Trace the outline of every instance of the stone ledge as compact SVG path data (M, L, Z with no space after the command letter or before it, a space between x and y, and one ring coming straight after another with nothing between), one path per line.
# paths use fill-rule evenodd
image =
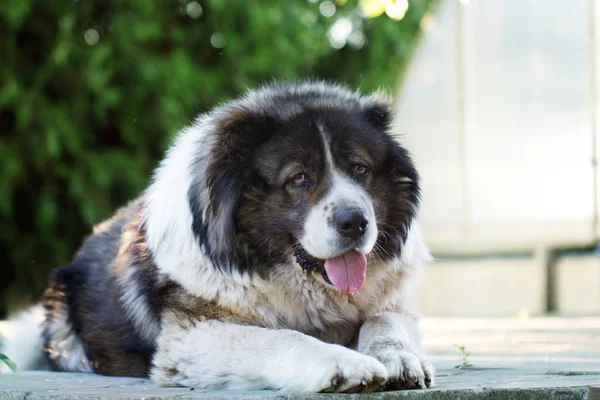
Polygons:
M362 395L336 395L349 400L371 399L375 400L416 399L439 400L460 399L465 400L577 399L600 400L600 317L574 318L545 317L541 318L425 318L422 323L424 346L437 369L435 389L400 391ZM178 399L199 398L207 400L249 400L260 399L294 400L325 399L335 395L315 394L285 394L267 391L239 392L192 390L188 388L171 388L157 387L145 379L125 378L111 378L90 374L40 372L0 374L0 400L65 399L69 400L114 399ZM466 369L455 369L463 361L454 344L465 346L470 355L467 360L476 368Z
M458 370L440 370L437 379L437 387L432 389L388 392L365 395L340 395L356 400L364 398L385 400L400 399L422 399L441 400L461 398L466 400L485 399L591 399L600 400L600 371L540 371L533 369L522 370L512 369L476 369ZM252 391L248 392L226 391L205 391L179 387L175 388L157 387L146 379L128 378L111 378L91 374L44 372L24 372L15 374L5 374L0 376L0 400L62 399L71 400L80 399L84 400L99 399L131 400L170 399L243 400L261 399L298 400L329 398L333 395L321 394L288 394L270 391Z

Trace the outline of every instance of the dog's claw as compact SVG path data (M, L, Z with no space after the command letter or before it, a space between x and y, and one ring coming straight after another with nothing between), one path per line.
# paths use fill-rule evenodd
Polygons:
M340 385L341 378L340 380L339 376L335 376L332 380L331 382L332 386L337 387Z

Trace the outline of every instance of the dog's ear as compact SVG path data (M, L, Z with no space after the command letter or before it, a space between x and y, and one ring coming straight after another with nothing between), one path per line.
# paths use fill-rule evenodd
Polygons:
M389 147L390 151L389 157L390 161L392 182L397 185L400 185L414 192L414 199L411 199L414 204L418 205L419 187L419 176L414 164L411 156L407 150L394 138L390 137L391 142Z
M212 122L211 143L203 165L197 166L204 169L202 176L190 186L188 196L193 217L193 230L201 244L215 266L227 270L235 268L246 270L250 267L245 253L244 245L238 241L236 229L236 214L240 205L243 189L250 175L250 164L254 150L271 136L274 130L274 121L267 117L253 114L247 110L231 108L219 114Z
M367 121L377 128L384 130L386 130L390 127L392 120L392 98L382 91L376 91L367 97L363 102L364 112Z
M392 120L392 114L390 108L385 104L376 103L372 105L365 110L365 115L368 121L374 126L379 129L386 130L390 127Z
M382 194L377 196L376 208L383 207L385 211L378 219L377 224L380 235L377 245L381 253L400 257L409 234L409 229L413 220L417 216L420 200L419 176L408 152L397 140L390 135L385 135L386 147L386 156L380 167L379 174L373 174L373 179L381 180L383 184L379 185Z

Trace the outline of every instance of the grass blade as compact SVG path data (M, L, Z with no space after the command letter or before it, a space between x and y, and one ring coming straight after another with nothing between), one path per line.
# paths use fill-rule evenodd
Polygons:
M13 362L5 355L1 353L0 354L0 361L4 362L13 372L16 372L17 368L14 362Z

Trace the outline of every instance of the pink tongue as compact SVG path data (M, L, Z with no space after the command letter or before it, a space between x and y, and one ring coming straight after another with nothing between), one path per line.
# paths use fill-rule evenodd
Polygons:
M352 250L334 258L326 260L324 266L328 276L333 285L340 290L349 293L355 292L361 288L365 280L366 275L367 263L366 257L361 253Z

